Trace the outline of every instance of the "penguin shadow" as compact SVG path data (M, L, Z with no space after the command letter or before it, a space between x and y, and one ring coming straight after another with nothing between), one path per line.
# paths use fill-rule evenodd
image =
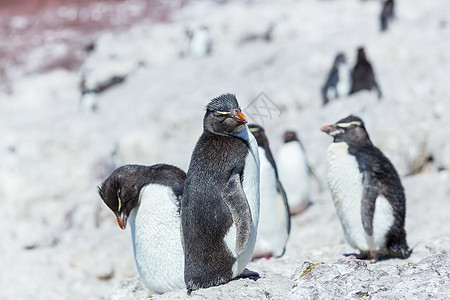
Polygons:
M250 279L254 281L256 281L260 279L262 277L257 272L249 270L246 267L243 272L238 276L231 280L232 281L242 279Z

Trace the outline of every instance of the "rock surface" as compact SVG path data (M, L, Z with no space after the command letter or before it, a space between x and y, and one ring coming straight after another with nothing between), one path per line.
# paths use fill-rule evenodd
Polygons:
M127 163L153 164L164 162L187 168L192 150L201 132L204 107L211 98L226 92L235 93L248 119L264 126L274 153L281 142L281 133L287 129L296 130L324 189L314 186L309 209L292 219L292 230L285 256L279 259L251 262L247 268L260 272L261 280L240 279L221 286L194 292L191 298L232 299L274 299L385 298L400 299L423 298L444 299L449 297L450 203L450 142L450 87L447 82L450 71L450 3L446 1L397 0L397 19L386 33L379 33L377 19L380 8L379 1L328 1L304 0L276 2L193 2L174 12L170 22L153 24L137 22L120 31L112 30L98 35L99 46L84 63L85 70L97 70L100 77L114 74L118 70L127 74L126 81L98 95L98 111L80 113L80 84L82 69L56 67L44 73L36 72L37 65L60 54L60 47L37 46L31 55L20 54L21 68L4 64L11 81L9 93L0 92L0 205L0 224L3 230L0 260L0 299L142 299L152 294L138 279L132 251L130 231L119 230L114 216L97 195L97 186L114 168ZM345 242L326 183L326 149L331 140L318 129L323 125L332 123L352 113L362 117L372 140L390 159L401 175L407 198L406 230L408 243L414 250L407 260L392 259L371 264L344 258L343 254L354 252ZM364 45L385 96L380 102L374 93L364 92L333 101L325 107L321 106L320 88L338 51L345 52L352 66L359 45ZM212 56L200 58L177 56L185 27L194 28L207 25L214 43ZM274 23L271 41L257 40L241 43L242 36L264 31ZM184 290L153 296L161 299L188 298ZM49 40L65 34L61 31L43 31L38 40ZM24 41L6 39L9 49ZM264 109L264 104L272 105L273 111ZM17 33L14 38L31 39ZM265 116L258 115L255 105ZM269 98L262 101L261 92Z

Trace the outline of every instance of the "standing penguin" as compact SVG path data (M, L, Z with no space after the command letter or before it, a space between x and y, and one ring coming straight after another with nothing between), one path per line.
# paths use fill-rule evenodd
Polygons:
M308 165L304 149L294 131L286 131L283 136L284 140L284 144L281 145L277 153L276 163L277 162L279 178L286 192L290 210L290 214L293 215L301 213L308 207L310 198L310 169Z
M391 256L405 259L410 254L406 238L406 233L404 228L405 208L405 196L402 184L394 167L387 157L376 147L372 143L361 119L355 116L351 115L332 125L323 126L321 130L333 137L333 141L328 148L327 152L328 172L328 181L338 215L347 241L351 246L360 250L359 258L371 257L376 261L379 256Z
M334 62L330 71L327 79L322 89L322 93L323 105L326 105L332 99L337 98L348 95L350 88L350 71L348 67L346 58L344 53L338 53L335 58Z
M388 25L390 21L394 19L394 0L388 0L384 1L382 5L383 5L382 10L380 16L380 27L381 31L384 31L388 29Z
M284 254L290 231L290 219L289 208L286 194L278 178L277 168L269 146L269 142L265 134L263 127L251 123L249 126L251 132L256 139L259 147L260 171L260 216L257 239L253 256L253 258L272 257L280 257Z
M115 213L120 228L125 229L129 219L132 236L134 255L140 278L148 288L155 292L160 293L185 287L184 280L184 258L181 235L180 201L186 176L185 172L176 167L162 164L152 166L126 165L115 170L103 183L99 188L99 194L107 206Z
M383 96L380 88L376 80L374 72L372 66L368 60L367 60L365 52L363 47L359 47L357 54L357 62L352 70L351 74L352 84L349 94L353 94L362 90L369 90L376 89L378 94L379 99Z
M206 107L206 111L203 122L203 131L193 151L186 179L182 201L181 214L185 256L185 282L189 293L199 288L205 288L225 283L238 276L246 270L245 275L259 275L251 272L244 268L251 259L255 244L259 217L259 165L258 146L255 139L248 129L247 122L234 95L224 94L210 101Z

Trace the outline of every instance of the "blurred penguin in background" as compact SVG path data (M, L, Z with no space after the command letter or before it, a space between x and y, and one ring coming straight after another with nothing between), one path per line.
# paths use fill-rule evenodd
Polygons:
M277 153L276 160L278 168L279 179L281 182L286 192L291 215L295 215L301 213L308 207L310 198L310 169L308 165L305 151L298 138L296 132L292 131L286 131L283 136L284 142L280 147Z
M258 149L260 161L260 218L256 243L252 258L261 258L280 257L284 254L290 231L290 218L288 202L285 192L278 178L278 173L276 165L270 149L268 140L263 127L255 124L249 124L250 131L256 139L259 149Z
M339 98L339 97L348 95L350 88L350 71L348 66L346 57L344 53L340 52L336 56L331 69L329 73L328 77L322 89L322 93L323 105L326 105L332 99Z
M379 99L383 96L380 88L376 80L374 72L371 63L367 60L364 48L360 46L357 51L357 61L351 72L352 86L351 85L350 95L358 92L362 90L371 90L376 89Z
M179 53L180 57L186 57L190 56L195 57L202 57L211 55L212 51L212 43L213 45L212 39L210 35L209 28L203 25L198 27L198 28L194 30L188 29L185 30L185 34L184 39L182 43L181 48Z
M382 10L380 16L380 30L385 32L388 28L388 24L393 20L395 16L394 9L394 0L387 0L385 1L384 1L382 5L383 5Z

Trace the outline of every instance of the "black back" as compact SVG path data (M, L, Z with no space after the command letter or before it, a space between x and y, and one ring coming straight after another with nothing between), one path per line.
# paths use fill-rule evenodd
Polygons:
M346 62L346 58L344 53L338 53L335 58L331 69L329 72L327 79L325 83L322 88L322 93L323 105L326 105L329 101L328 94L327 92L329 88L333 88L335 91L335 97L337 98L339 97L337 89L337 85L339 81L339 73L338 69L339 65Z
M384 31L388 29L388 24L394 17L394 0L387 0L385 1L384 1L382 9L380 16L380 27L381 31Z
M378 93L378 98L382 98L382 94L378 84L375 78L374 72L371 63L367 60L364 48L358 48L357 61L351 73L352 83L351 89L349 94L352 94L362 90L369 90L376 89Z
M126 165L118 168L99 186L98 191L105 204L115 213L125 211L128 216L132 209L138 205L140 192L143 187L149 184L158 184L170 187L173 191L179 203L183 192L186 175L184 171L174 166L163 164L157 164L152 166L132 165ZM120 210L119 209L118 195L122 201Z
M185 280L188 291L220 284L227 282L233 278L232 269L235 259L225 243L224 238L233 223L233 216L236 212L236 208L240 209L242 204L248 206L241 211L248 215L250 211L242 189L243 174L246 158L249 152L248 142L234 135L242 132L245 128L245 119L239 118L240 109L236 99L233 95L225 94L214 99L207 105L204 120L204 131L200 137L193 151L187 175L182 202L181 214L185 256ZM237 244L242 245L239 241L239 224L237 224ZM233 200L238 206L230 207L229 199ZM245 220L251 220L251 216ZM243 225L252 226L248 223Z
M224 243L224 237L232 225L233 221L230 211L222 199L222 189L226 185L231 174L236 173L240 174L242 178L248 147L245 141L235 137L219 135L208 132L204 132L200 138L193 152L187 176L182 205L182 222L185 245L185 278L188 289L196 289L200 287L207 287L229 281L232 277L231 267L234 263L235 259Z

